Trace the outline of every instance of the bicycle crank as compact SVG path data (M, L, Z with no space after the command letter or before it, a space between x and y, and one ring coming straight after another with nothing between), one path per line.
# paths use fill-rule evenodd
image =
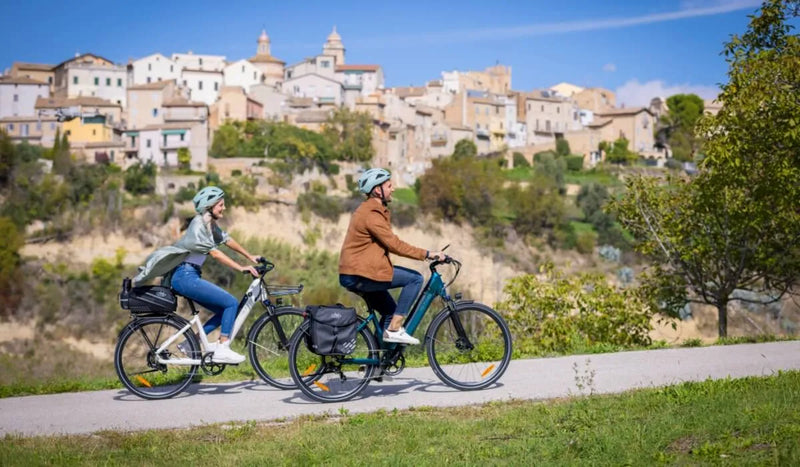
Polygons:
M208 376L214 376L219 374L223 372L226 366L225 364L217 363L212 361L213 352L208 352L203 356L201 366L202 371Z

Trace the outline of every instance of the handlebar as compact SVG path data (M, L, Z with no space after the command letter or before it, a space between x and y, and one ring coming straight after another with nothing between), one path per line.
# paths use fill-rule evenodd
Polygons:
M266 258L259 256L257 259L258 265L254 266L254 268L259 275L263 277L267 272L271 271L275 267L274 263L270 262ZM245 270L241 272L244 274L249 274L249 272Z

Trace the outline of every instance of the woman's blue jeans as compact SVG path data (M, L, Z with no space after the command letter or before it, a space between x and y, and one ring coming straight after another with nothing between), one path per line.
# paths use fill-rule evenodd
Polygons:
M204 331L208 334L221 325L221 337L229 337L238 311L238 302L233 295L216 285L201 278L201 272L199 268L188 263L182 263L174 270L171 280L171 287L181 295L194 301L215 314L204 324Z
M370 308L378 311L382 316L381 322L384 329L394 314L405 316L409 313L411 306L421 290L423 283L423 277L419 272L395 265L391 282L375 281L361 276L340 274L339 279L341 285L349 290L362 296ZM387 290L402 287L397 303Z

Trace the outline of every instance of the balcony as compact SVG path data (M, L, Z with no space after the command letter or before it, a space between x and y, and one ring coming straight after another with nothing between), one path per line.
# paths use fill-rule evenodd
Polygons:
M431 136L431 140L430 142L431 146L435 147L439 147L444 146L447 144L447 135L443 134L435 134Z
M479 138L489 139L490 138L490 134L489 130L481 128L476 130L476 136Z
M344 83L342 87L346 90L356 90L360 91L362 88L362 84L360 83Z
M134 152L139 152L139 146L140 140L138 132L126 132L124 137L125 145L123 149L125 153Z

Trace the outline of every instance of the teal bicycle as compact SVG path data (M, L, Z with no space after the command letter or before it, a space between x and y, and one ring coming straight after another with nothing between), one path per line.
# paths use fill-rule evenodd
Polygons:
M511 359L512 339L507 324L497 312L486 305L469 300L462 300L461 294L449 295L446 288L456 280L462 264L449 256L440 261L433 261L430 265L431 274L416 302L407 316L404 326L411 336L415 333L434 300L438 297L445 305L431 321L425 334L424 343L428 361L437 377L446 384L459 390L474 390L483 389L495 383L505 372ZM341 402L355 397L373 380L381 381L384 377L397 375L405 368L406 360L404 354L407 345L383 342L379 314L368 306L368 316L359 318L355 350L347 356L321 356L312 352L307 345L310 324L307 320L297 328L289 344L289 369L292 380L307 397L320 402ZM446 285L437 269L440 265L449 265L455 270L452 278Z

